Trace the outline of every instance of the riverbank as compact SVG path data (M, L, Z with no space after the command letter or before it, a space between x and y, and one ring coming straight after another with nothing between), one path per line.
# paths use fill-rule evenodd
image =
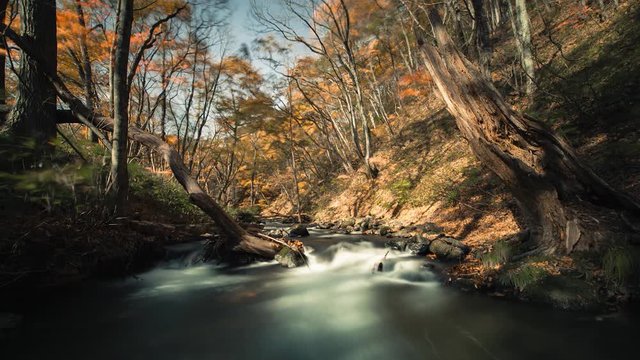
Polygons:
M84 153L95 156L82 160L73 151L61 146L50 167L39 170L30 169L19 172L0 171L2 178L11 180L8 185L0 188L0 227L2 231L0 238L0 292L42 287L53 287L94 277L116 277L134 274L149 268L163 258L165 246L214 236L215 229L209 220L192 205L183 190L172 180L135 165L130 165L131 184L129 216L117 219L110 213L109 202L103 192L105 173L101 158L102 150L90 143L77 144Z
M615 277L616 273L607 267L616 267L627 258L616 259L627 254L596 253L579 253L568 256L555 256L536 252L527 241L527 233L521 233L496 241L467 243L443 232L443 228L434 223L403 225L397 222L366 217L344 219L339 221L314 224L320 229L326 229L338 234L354 234L376 235L388 238L387 248L409 252L425 260L435 261L441 264L442 283L462 290L482 293L490 296L528 302L540 303L567 310L587 310L616 311L627 304L638 302L640 292L634 282ZM603 257L614 264L603 263Z

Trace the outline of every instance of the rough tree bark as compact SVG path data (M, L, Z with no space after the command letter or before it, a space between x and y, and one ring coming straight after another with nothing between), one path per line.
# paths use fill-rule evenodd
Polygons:
M119 0L116 30L116 36L114 44L113 79L114 124L111 160L110 185L110 191L114 198L115 215L125 215L128 193L128 173L127 164L128 126L129 122L128 115L129 96L128 77L128 61L130 49L130 43L133 19L133 0Z
M75 0L74 6L78 20L78 24L81 28L82 33L79 40L81 57L81 71L83 83L85 102L86 106L92 111L94 111L97 98L93 80L93 72L88 47L87 35L88 31L85 20L83 6L81 0ZM91 142L98 143L98 136L91 131L87 131L88 138Z
M5 56L6 50L4 42L0 42L0 106L6 105L6 77L5 70L6 58ZM0 22L4 24L6 17L6 12L9 0L0 0ZM0 125L4 120L5 119L0 119Z
M491 65L491 58L493 49L491 44L489 24L487 16L487 8L484 0L472 0L472 2L474 13L474 19L475 37L478 54L478 59L480 64L480 68L483 74L489 78L491 73L490 67Z
M56 134L55 112L56 108L56 91L47 80L43 72L55 73L57 66L56 19L56 7L55 0L22 0L20 4L21 26L21 35L31 41L38 57L48 59L46 63L35 63L31 55L23 51L20 60L20 64L17 100L9 116L8 123L8 129L14 136L29 138L34 140L37 148L44 150Z
M295 198L296 214L298 221L298 223L302 223L301 207L300 192L299 182L297 172L297 162L295 152L294 142L293 123L293 119L290 119L289 124L289 133L290 139L289 146L290 144L291 164L292 177L294 188L295 194Z
M433 9L429 12L429 18L437 43L437 47L426 41L423 33L419 37L424 62L434 81L449 111L455 118L458 127L469 143L476 156L504 182L519 204L525 218L531 239L538 245L538 249L551 253L568 253L572 251L598 248L613 241L624 241L637 232L637 218L640 214L640 203L625 194L615 190L584 165L567 142L542 123L512 110L492 84L458 51L442 23L437 10Z
M535 90L535 65L533 57L531 38L530 21L525 0L515 0L515 13L511 17L512 25L520 58L520 62L525 74L526 78L525 92L529 95ZM510 10L512 8L510 0L509 0L508 5Z

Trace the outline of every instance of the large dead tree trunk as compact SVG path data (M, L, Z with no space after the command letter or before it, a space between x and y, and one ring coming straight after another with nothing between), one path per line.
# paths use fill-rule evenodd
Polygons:
M567 253L572 251L596 248L610 240L619 240L630 235L634 226L625 214L635 217L640 215L640 204L625 194L615 190L585 166L578 158L568 143L542 123L512 110L492 84L457 49L446 31L436 10L430 10L429 17L437 43L437 47L426 41L423 35L418 39L422 49L423 59L449 111L455 118L458 127L469 143L476 156L504 182L517 200L522 210L532 238L543 249L549 252Z
M204 192L200 186L191 176L180 155L177 151L158 136L146 132L136 127L130 126L128 130L128 136L132 140L140 143L159 153L169 165L175 178L182 186L188 194L191 202L212 218L224 236L224 240L219 242L219 254L222 259L232 261L238 252L253 254L266 258L273 258L282 245L253 236L241 227L208 195ZM58 123L72 123L79 122L106 131L114 131L114 119L100 116L92 112L82 102L69 91L56 73L45 71L43 73L54 88L61 101L68 105L70 111L57 111ZM36 65L45 62L34 50L30 42L13 31L4 24L0 24L0 32L13 41L29 58Z
M33 44L34 50L38 57L48 59L46 63L36 63L32 61L31 55L23 52L20 60L20 64L17 100L10 114L8 123L10 132L16 136L34 139L37 147L41 149L48 147L48 143L55 137L56 131L55 115L56 107L56 92L45 77L44 72L55 73L57 65L56 25L56 7L55 0L20 0L21 30L22 36L29 39Z

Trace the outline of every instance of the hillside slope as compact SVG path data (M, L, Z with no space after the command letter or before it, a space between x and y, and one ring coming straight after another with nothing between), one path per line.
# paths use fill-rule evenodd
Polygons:
M577 6L575 1L561 1L552 13L536 8L532 13L533 28L543 30L533 34L537 63L538 89L532 98L524 98L510 87L511 67L514 45L506 29L493 40L496 44L493 61L493 81L516 109L543 120L568 139L577 150L580 157L609 183L640 198L640 93L636 90L640 84L640 3L633 1L626 2L614 13L601 14L588 7ZM503 245L505 239L513 238L520 230L518 208L512 196L506 192L500 181L473 156L466 141L462 139L444 105L433 91L421 94L405 112L406 116L395 122L400 134L394 139L384 138L376 150L374 162L380 169L380 177L369 181L361 170L356 176L338 176L326 188L326 193L314 203L316 221L337 223L346 219L372 217L387 225L398 234L420 235L424 224L434 224L446 234L460 240L473 248L466 262L453 270L451 274L474 278L475 287L486 286L486 280L501 267L494 261L482 261ZM579 268L580 256L536 260L546 272L558 274ZM622 261L617 255L607 253L605 257L615 259L608 265L596 260L596 268L604 268L604 275L598 272L595 277L604 282L616 282L605 279L608 271L616 273L616 261ZM512 273L521 273L524 265L519 264Z
M554 18L554 25L548 25L549 30L536 33L534 40L538 61L539 88L532 101L522 97L508 88L508 62L513 60L504 55L513 53L512 40L501 42L500 36L493 40L500 45L495 49L493 79L515 108L548 122L574 145L583 159L607 181L634 195L640 194L640 147L638 143L640 116L639 94L636 90L640 82L640 50L635 44L640 43L639 6L634 2L628 2L610 18L602 19L589 9L568 5L576 2L565 1L556 14L543 16ZM381 139L373 160L381 170L378 178L369 182L361 171L355 176L338 176L331 185L325 187L325 196L315 203L316 219L322 221L368 216L397 221L405 225L433 222L439 223L451 234L472 240L481 236L477 231L491 233L493 239L517 230L515 204L499 183L474 157L442 103L433 91L416 98L411 107L405 109L406 116L394 124L400 128L398 137ZM545 27L538 15L531 18L536 29Z

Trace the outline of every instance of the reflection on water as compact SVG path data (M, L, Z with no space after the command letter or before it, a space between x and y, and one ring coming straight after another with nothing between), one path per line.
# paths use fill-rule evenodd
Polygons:
M173 247L166 262L157 268L134 279L95 283L0 310L23 314L23 323L0 338L0 359L376 359L616 359L632 353L631 339L639 328L630 315L620 315L597 321L595 315L562 312L536 306L500 301L476 295L464 294L441 286L422 260L382 248L380 240L354 241L355 237L314 233L306 243L310 266L287 270L274 263L264 263L238 269L230 269L208 264L197 264L199 243ZM382 260L383 272L374 271Z

